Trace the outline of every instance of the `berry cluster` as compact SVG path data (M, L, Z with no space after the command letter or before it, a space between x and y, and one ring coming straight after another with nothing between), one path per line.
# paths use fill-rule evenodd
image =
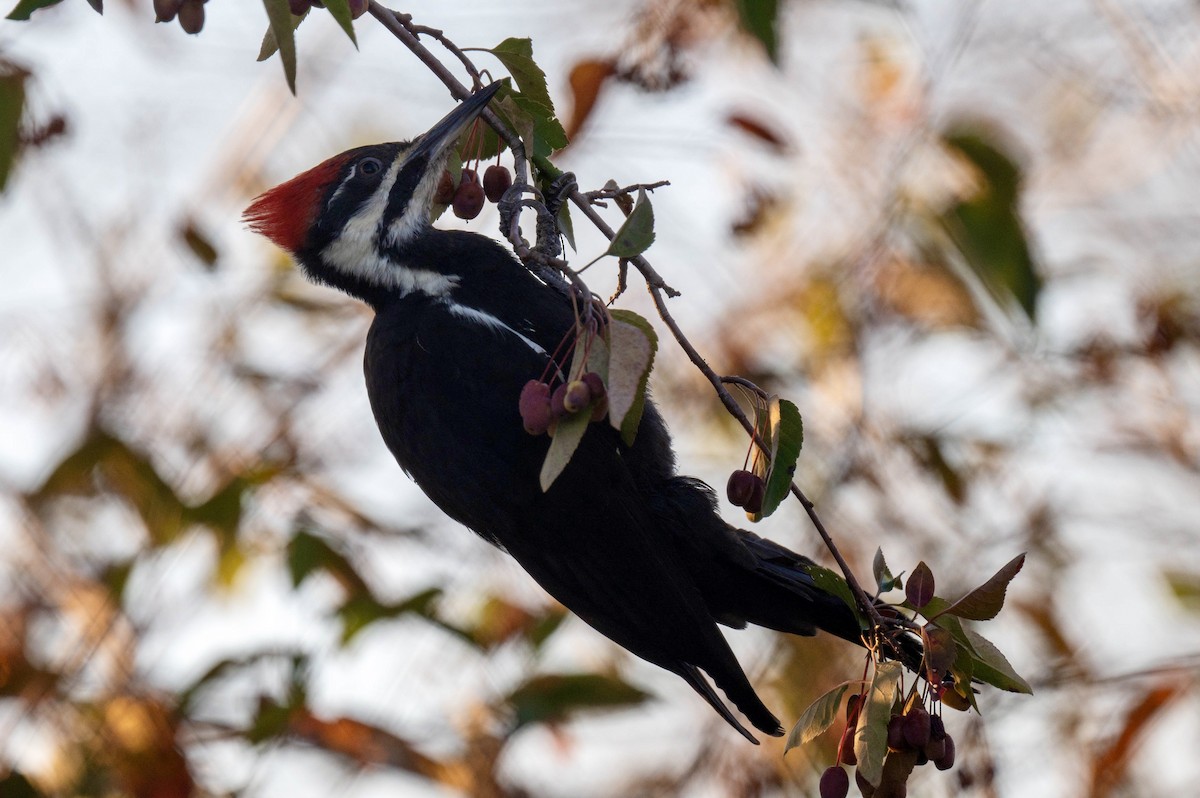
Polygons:
M764 479L753 472L742 469L732 472L727 483L727 497L733 505L744 508L746 512L755 515L761 512L766 488Z
M549 382L539 380L531 380L525 384L520 395L519 410L526 432L532 435L553 434L557 422L564 417L578 414L590 408L590 421L600 421L607 413L606 391L602 378L596 372L587 372L578 379L559 384L552 392Z
M902 798L906 794L908 774L912 767L933 762L937 770L948 770L953 766L955 758L955 745L952 737L947 733L941 715L931 714L925 707L916 693L902 712L892 715L887 726L887 755L880 784L872 785L856 770L855 781L863 798L872 798L877 795L898 796ZM854 744L860 714L864 701L863 696L856 694L850 697L846 709L847 722L838 746L837 763L824 771L820 780L819 789L821 798L846 798L849 790L849 775L842 765L858 765ZM909 760L902 766L889 768L889 761L896 757Z
M499 164L493 164L486 169L481 184L476 169L463 168L459 183L456 187L449 171L444 171L434 196L434 203L440 205L450 205L456 217L466 220L475 219L482 210L485 199L496 204L512 184L511 174L507 168Z
M156 16L156 22L170 22L177 19L182 29L188 34L198 34L203 28L205 21L205 12L204 5L208 0L152 0Z

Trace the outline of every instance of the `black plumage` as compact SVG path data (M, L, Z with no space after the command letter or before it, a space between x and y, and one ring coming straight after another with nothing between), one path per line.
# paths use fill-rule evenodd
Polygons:
M415 143L377 145L344 153L261 197L246 213L251 225L294 253L311 278L336 286L368 302L377 313L367 338L364 372L371 405L382 436L399 464L443 512L512 555L546 591L601 633L642 658L680 675L746 738L754 739L707 683L706 673L758 730L781 735L780 723L758 698L717 626L755 624L803 636L822 629L851 641L859 638L857 621L842 600L819 590L800 566L809 560L721 520L712 490L702 482L677 474L669 434L657 407L648 401L634 445L628 447L607 423L591 423L569 465L547 491L540 490L539 473L550 439L524 432L517 402L523 384L545 372L549 356L576 322L569 299L528 272L504 247L483 235L436 230L428 222L428 203L450 143L487 101L478 94Z

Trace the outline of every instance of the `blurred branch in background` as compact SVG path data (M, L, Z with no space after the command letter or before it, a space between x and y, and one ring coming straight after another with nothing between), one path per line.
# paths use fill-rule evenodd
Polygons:
M779 3L777 19L745 18L756 4L653 1L629 8L617 44L564 56L577 109L569 126L581 160L612 139L628 155L629 97L673 98L698 85L737 100L689 123L727 135L707 173L728 258L703 279L729 289L699 345L717 368L798 400L807 426L798 474L860 571L880 544L893 564L927 559L963 588L1022 548L1030 552L1001 641L1038 692L1026 706L999 696L985 706L987 727L960 717L957 777L913 782L925 794L1094 796L1185 793L1196 780L1199 566L1200 281L1196 271L1195 182L1196 10L1187 4L1093 4L1020 16L986 7L939 20L912 9ZM410 487L388 462L373 457L369 410L344 387L356 374L365 314L304 284L279 262L241 267L226 222L265 181L266 157L295 121L273 73L164 243L149 245L141 208L91 216L86 186L33 174L68 148L77 121L35 57L4 45L0 75L0 155L4 203L41 204L59 238L77 240L91 257L70 264L72 299L51 309L5 307L0 344L6 447L47 452L30 479L6 479L0 523L0 794L70 795L272 794L288 788L280 758L295 749L332 761L343 782L368 795L370 774L399 773L391 788L483 795L809 795L837 740L788 754L733 746L720 726L648 698L660 684L587 636L541 595L507 585L492 560L455 550L430 513L393 500ZM837 643L762 637L756 659L790 720L848 671ZM745 446L683 363L663 363L656 390L722 473ZM704 265L660 234L672 228L669 189L660 201L659 268L668 280ZM329 682L368 684L372 702L337 701ZM301 84L313 92L338 71L331 56ZM682 233L701 201L694 194L674 218ZM360 489L345 472L382 474ZM675 174L615 174L621 183ZM104 24L133 25L116 7Z

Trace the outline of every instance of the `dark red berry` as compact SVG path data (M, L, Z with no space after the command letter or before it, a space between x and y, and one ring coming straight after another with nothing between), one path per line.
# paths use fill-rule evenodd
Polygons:
M758 478L750 472L743 469L732 472L727 483L727 497L732 504L742 508L752 498L755 482Z
M512 186L512 178L508 169L504 165L494 164L486 168L483 179L483 185L486 197L490 201L494 203L499 202L503 195Z
M887 744L889 751L898 752L909 750L910 746L905 737L904 732L904 716L896 715L890 718L887 728Z
M477 182L468 182L465 178L465 170L464 177L454 195L452 203L453 213L459 218L466 220L475 219L482 210L484 203L484 192Z
M311 0L289 0L289 9L292 15L296 16L300 16L306 13L312 6Z
M955 746L952 736L946 735L944 742L945 747L942 756L933 760L934 764L937 769L942 771L950 769L953 765L955 760Z
M180 8L183 0L153 0L153 6L156 16L155 23L168 22L174 20Z
M588 406L591 402L592 396L588 386L583 380L574 380L567 384L563 402L567 413L574 414L579 412Z
M551 411L554 419L561 419L569 414L565 407L565 397L567 388L565 384L560 384L551 394L550 401Z
M598 399L606 396L606 388L602 379L598 373L594 372L587 372L581 378L587 385L592 394L593 399Z
M821 777L819 790L821 798L846 798L849 790L849 776L845 769L836 765L825 770Z
M182 29L189 34L198 34L203 28L205 20L205 13L203 0L183 0L178 11L178 20Z
M914 748L920 750L930 741L931 721L929 713L922 706L918 705L911 708L904 718L903 730L906 741Z
M930 741L925 745L922 751L929 761L936 761L943 756L945 751L945 736L938 740L931 737Z
M444 170L441 176L433 198L434 203L440 205L448 205L453 201L455 193L455 185L452 176L448 170Z
M855 752L855 727L849 725L843 733L840 740L837 757L839 762L851 766L857 765L857 756Z
M357 19L367 12L369 4L369 0L349 0L349 8L353 19Z
M540 435L546 433L553 418L550 407L550 390L548 384L535 380L531 380L523 387L519 401L519 410L525 430L531 435Z
M742 505L746 512L752 515L758 515L762 510L763 503L765 496L765 484L764 480L756 475L752 475L754 476L753 488L749 500Z
M478 183L478 176L475 170L467 168L461 170L460 183Z
M593 422L599 421L606 417L608 413L608 399L603 396L594 402L592 412L589 420Z

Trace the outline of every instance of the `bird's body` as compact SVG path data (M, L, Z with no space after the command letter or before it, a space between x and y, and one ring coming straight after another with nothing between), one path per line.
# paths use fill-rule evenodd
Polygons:
M376 313L365 348L365 375L371 404L382 437L400 465L441 510L513 556L546 591L594 628L638 656L680 675L733 726L753 740L704 679L703 670L756 727L770 734L782 733L778 722L756 695L716 624L741 627L749 623L807 636L819 627L854 641L860 628L842 600L819 590L801 567L809 560L722 521L711 489L697 480L677 475L669 436L658 409L648 400L634 443L628 447L607 423L591 423L569 464L546 492L541 489L538 476L550 439L524 432L517 401L523 385L545 373L550 355L576 321L569 299L528 272L504 247L482 235L435 230L428 222L429 197L444 164L447 143L487 102L478 95L415 143L380 145L347 152L261 197L246 215L253 226L292 252L315 280L332 284L371 303Z

